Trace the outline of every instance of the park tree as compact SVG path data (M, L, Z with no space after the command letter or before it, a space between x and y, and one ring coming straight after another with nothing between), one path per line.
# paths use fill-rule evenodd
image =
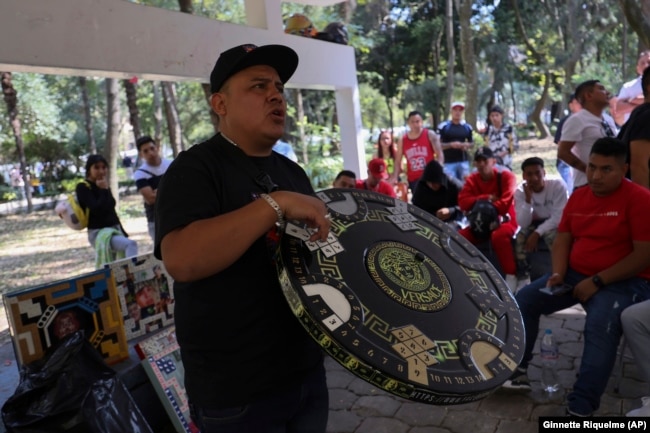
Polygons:
M0 72L0 80L5 103L6 103L7 111L14 137L20 165L20 171L24 177L24 193L28 204L27 213L32 212L33 208L30 180L25 157L23 138L21 127L21 122L18 109L18 95L13 85L11 72Z
M476 101L478 101L478 74L476 57L474 45L474 34L471 23L473 12L473 4L472 0L454 0L455 6L459 17L460 37L460 50L465 80L465 119L471 125L476 126L477 116L477 110Z
M619 3L625 15L626 19L639 38L639 45L645 49L650 49L650 2L646 0L619 0Z
M184 148L182 136L182 130L176 102L176 88L175 83L164 81L161 84L163 98L162 98L165 116L166 118L170 144L172 148L174 157L176 157Z
M143 135L140 126L140 116L137 101L137 93L136 89L137 81L137 77L132 77L134 78L120 80L125 90L126 103L129 115L129 119L132 129L134 142Z
M93 126L93 119L91 115L91 111L90 102L88 94L87 81L86 77L79 77L78 80L79 86L81 93L82 100L81 102L84 115L84 124L85 128L88 138L89 147L91 153L97 153L97 146L94 135Z
M119 152L119 135L121 124L121 115L119 95L119 84L117 79L111 78L105 78L106 98L106 123L107 127L106 131L105 152L105 156L109 164L109 185L117 202L119 201L117 171L117 163Z

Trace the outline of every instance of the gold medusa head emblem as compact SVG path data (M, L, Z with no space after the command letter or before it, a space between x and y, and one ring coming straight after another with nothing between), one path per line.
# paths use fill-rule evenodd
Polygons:
M369 275L381 290L394 301L414 310L429 312L439 311L450 303L452 295L450 283L441 268L432 260L417 250L408 245L398 242L380 242L369 248L366 258L366 264Z
M421 261L417 261L414 254L412 252L399 248L387 248L379 252L378 257L379 266L387 277L394 283L409 290L418 292L427 289L430 285L430 277L429 273Z

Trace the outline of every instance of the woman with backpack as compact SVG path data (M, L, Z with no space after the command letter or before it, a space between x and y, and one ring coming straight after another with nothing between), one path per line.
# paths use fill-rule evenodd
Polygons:
M125 257L138 256L138 247L136 242L130 239L123 228L116 211L116 201L109 187L107 176L108 164L105 158L98 154L89 155L86 165L86 180L76 185L76 195L80 206L89 211L88 222L88 240L90 244L96 251L96 265L99 269L106 263Z

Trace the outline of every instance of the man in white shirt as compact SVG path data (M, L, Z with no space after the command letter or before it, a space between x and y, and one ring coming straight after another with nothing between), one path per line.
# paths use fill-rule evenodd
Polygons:
M603 113L604 109L608 106L611 95L598 80L590 80L582 83L576 88L575 94L583 109L569 117L564 124L558 149L558 158L573 167L573 178L574 190L587 184L586 166L593 143L598 139L607 136L612 137L616 135L618 129L610 116Z
M515 257L517 261L518 281L518 286L522 287L530 282L530 268L527 255L537 250L539 239L543 238L550 251L550 249L556 236L559 223L568 198L566 186L561 179L546 179L543 159L537 157L532 157L522 161L522 176L524 180L517 188L514 194L516 217L520 230L516 236L515 247Z
M136 142L140 158L144 161L140 167L135 170L133 177L135 181L138 192L143 196L144 202L145 212L148 224L148 232L153 241L155 239L155 230L154 207L156 201L158 185L163 175L169 167L171 161L161 157L159 151L159 147L151 136L141 136Z
M619 92L618 96L610 101L610 109L617 124L621 126L628 121L631 112L639 105L644 103L644 99L642 85L642 75L644 70L650 66L650 49L640 53L638 58L636 70L637 74L636 78L623 84Z

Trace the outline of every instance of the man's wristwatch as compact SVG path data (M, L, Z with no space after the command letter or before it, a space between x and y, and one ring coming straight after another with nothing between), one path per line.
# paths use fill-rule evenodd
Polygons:
M592 281L597 288L600 289L604 287L605 285L605 284L602 279L599 275L596 275L592 276Z

